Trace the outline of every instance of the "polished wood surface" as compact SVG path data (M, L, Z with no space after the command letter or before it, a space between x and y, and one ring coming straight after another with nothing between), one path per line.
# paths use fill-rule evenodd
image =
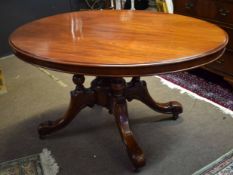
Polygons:
M214 62L203 67L205 69L221 76L232 85L233 79L233 23L233 1L231 0L173 0L174 6L174 13L193 17L203 19L218 25L220 27L226 31L229 37L229 41L226 47L226 50L223 56L218 60Z
M83 75L73 75L73 82L76 84L76 88L71 92L71 96L70 103L69 107L65 113L62 117L54 121L48 121L44 122L39 125L38 130L40 138L44 138L48 135L63 128L69 124L77 115L83 108L88 107L92 107L96 104L108 109L110 114L113 114L123 142L129 157L133 165L135 170L145 165L145 157L143 152L136 140L134 135L130 127L130 123L128 115L127 106L126 100L130 101L134 100L138 100L145 104L153 110L161 113L168 114L172 114L172 117L168 118L165 117L164 119L169 119L176 120L178 116L183 110L181 104L173 101L165 103L159 103L153 100L148 91L145 81L141 81L139 77L133 77L131 81L127 83L124 79L119 77L117 78L98 77L92 81L90 88L85 88L83 85L85 79Z
M173 71L178 71L200 66L219 58L224 52L228 40L228 36L223 30L212 24L197 19L176 15L164 14L142 11L86 11L62 14L38 20L18 28L10 37L10 44L16 56L30 63L71 73L74 73L73 81L77 87L71 93L71 98L69 107L64 115L60 118L54 121L48 121L39 125L38 131L41 138L63 128L68 125L83 108L98 105L102 106L108 109L110 114L113 114L123 142L127 151L129 157L136 170L145 165L145 156L136 139L130 127L127 107L127 101L138 100L157 112L168 114L172 114L171 119L177 119L179 114L183 111L180 103L173 101L165 103L159 103L153 100L148 91L145 81L140 81L140 76L142 76ZM85 74L98 76L92 82L89 88L83 86ZM129 83L124 80L123 76L131 76L132 80Z
M158 13L145 11L124 11L104 10L102 11L88 11L67 13L49 17L38 20L25 25L17 29L10 37L10 44L13 50L18 57L30 63L39 65L67 72L92 75L115 76L151 75L157 73L174 71L188 69L209 63L216 59L223 54L225 45L227 44L228 36L223 30L212 24L196 19L179 15Z

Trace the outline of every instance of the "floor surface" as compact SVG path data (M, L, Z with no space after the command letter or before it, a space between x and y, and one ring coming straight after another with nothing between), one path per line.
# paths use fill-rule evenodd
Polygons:
M136 174L129 170L131 165L123 146L121 139L115 124L113 116L109 115L107 111L97 106L92 109L87 108L80 113L69 126L44 140L39 140L37 132L37 127L40 122L50 119L56 119L65 112L69 102L69 91L74 88L71 79L71 75L52 71L46 72L21 61L12 56L5 59L0 59L0 66L3 70L8 92L0 96L0 162L1 162L40 152L43 148L47 148L51 151L60 167L60 171L59 175L120 175L125 175ZM161 84L157 78L153 77L147 77L146 80L151 94L157 101L164 102L170 100L176 100L182 103L184 111L178 120L158 122L158 118L165 115L157 113L137 101L129 102L129 113L131 121L131 127L134 132L139 144L144 151L147 162L146 166L137 174L144 175L190 175L197 170L208 164L233 148L233 119L229 116L221 112L210 104L194 99L184 94L180 94L178 90L172 90ZM87 87L93 77L86 77L86 85Z

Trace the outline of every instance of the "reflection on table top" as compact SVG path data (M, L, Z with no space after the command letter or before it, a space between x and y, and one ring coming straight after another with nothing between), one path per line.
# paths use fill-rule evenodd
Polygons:
M223 30L212 24L194 18L171 14L166 14L144 11L125 11L108 10L104 11L87 11L67 13L53 16L34 21L19 28L10 36L10 43L15 52L19 52L30 59L36 59L59 64L66 64L92 66L100 66L104 67L113 66L117 67L126 66L159 65L185 61L199 58L216 53L224 48L228 40L227 34ZM26 61L30 61L28 58Z

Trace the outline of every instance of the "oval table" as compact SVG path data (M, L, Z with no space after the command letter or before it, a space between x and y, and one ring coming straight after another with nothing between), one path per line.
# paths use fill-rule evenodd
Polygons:
M159 103L154 101L147 90L146 82L140 80L140 76L148 76L162 73L179 71L199 67L214 61L220 57L224 52L228 39L227 34L221 29L214 25L198 19L172 14L167 14L144 11L123 11L106 10L101 11L86 11L61 14L40 19L22 26L12 33L9 40L10 45L15 55L19 58L29 63L40 66L56 70L74 74L73 81L77 86L71 93L71 99L69 107L66 113L60 118L55 121L50 121L40 124L38 130L41 138L68 125L76 115L85 107L92 107L96 104L107 108L111 114L115 116L116 123L130 159L136 169L145 165L145 160L143 152L137 143L133 134L130 128L129 123L126 100L130 101L135 99L141 101L155 111L168 114L172 114L172 119L177 119L179 114L182 113L182 107L180 103L173 101L166 103ZM83 87L84 79L84 75L91 75L97 77L92 82L89 88ZM132 81L126 82L123 77L132 77Z

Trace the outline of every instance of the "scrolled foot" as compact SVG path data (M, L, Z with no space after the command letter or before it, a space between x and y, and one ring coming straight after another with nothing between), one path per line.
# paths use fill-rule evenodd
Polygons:
M144 154L142 150L139 146L129 126L129 123L127 109L126 104L117 104L114 106L113 113L115 116L117 125L119 129L124 145L125 145L128 156L132 163L135 169L133 170L137 170L145 165L145 159Z
M129 136L132 138L127 138L128 142L129 143L132 143L130 144L128 144L126 147L127 152L130 159L135 169L136 170L144 166L146 162L145 159L144 153L143 152L136 142L134 137L132 136L134 135Z
M170 110L173 116L172 117L173 120L177 120L179 118L179 114L183 112L183 109L180 103L175 101L171 101L173 102L169 102L170 106L168 109L168 113Z
M129 82L126 91L126 96L127 100L131 101L131 100L135 99L140 101L155 111L162 113L168 114L172 114L172 119L176 120L178 118L179 114L183 112L182 106L179 102L173 101L165 103L159 103L153 100L153 99L150 95L147 88L146 83L145 81L140 81L139 77L134 77L130 83Z
M55 122L51 121L46 121L42 123L38 126L38 132L41 139L45 138L45 136L46 136L53 132L55 127Z
M132 131L131 130L129 124L128 114L126 100L123 94L124 94L125 86L125 82L121 79L115 79L115 80L112 84L113 99L112 100L112 110L113 114L115 117L116 123L118 127L121 137L127 151L129 157L135 169L133 170L136 170L141 167L145 165L145 159L144 154L142 150L137 143Z
M71 91L71 97L69 107L64 115L60 118L54 121L47 121L40 124L38 128L38 131L40 138L46 138L44 137L54 132L63 128L69 124L82 109L88 106L90 107L94 105L95 99L93 91L85 88L83 85L84 81L84 76L80 75L74 75L73 80L73 81L76 85L76 86L75 90Z

